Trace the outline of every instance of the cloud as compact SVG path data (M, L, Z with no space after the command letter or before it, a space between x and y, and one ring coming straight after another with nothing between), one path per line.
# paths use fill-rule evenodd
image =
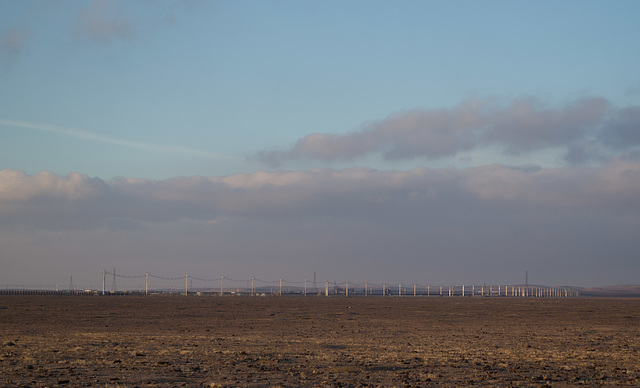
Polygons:
M468 100L453 108L428 110L417 109L394 114L383 120L366 124L356 131L344 134L313 133L300 139L288 150L263 151L256 155L257 159L270 166L278 166L288 160L312 159L326 161L349 161L369 155L380 155L386 160L413 159L417 158L436 159L454 156L472 150L493 146L501 147L505 154L520 155L535 151L558 147L567 149L566 161L583 162L602 159L603 155L639 144L637 127L640 122L639 107L633 106L622 109L614 108L606 99L599 97L589 97L569 102L562 107L552 108L533 98L516 98L504 107L488 99Z
M378 280L427 281L480 281L517 282L525 269L536 276L537 282L587 284L627 282L637 276L637 234L640 229L640 160L618 158L599 166L570 166L552 169L487 165L462 170L418 168L410 171L382 171L362 168L289 171L265 171L221 177L192 176L158 180L119 178L107 181L75 173L63 177L47 172L30 175L14 170L0 170L0 236L5 260L13 266L2 273L9 278L18 269L26 275L46 279L54 274L63 279L83 267L86 278L93 279L105 267L116 266L122 274L153 272L172 276L199 271L211 278L222 275L244 279L259 273L264 278L303 278L316 269L323 279ZM50 268L45 275L32 268Z
M630 106L614 111L606 124L606 129L600 135L604 143L613 147L619 150L625 149L631 146L635 146L640 145L640 106Z
M32 177L26 175L23 171L13 170L0 170L0 199L4 204L8 201L12 201L25 203L38 198L58 198L69 201L85 200L94 197L99 196L103 190L108 189L102 181L96 178L92 178L76 173L72 173L65 177L61 177L49 172L42 172Z
M359 131L341 135L314 133L299 140L289 151L266 151L259 154L256 158L270 165L277 165L288 159L318 159L326 161L339 160L350 160L372 154L381 154L388 160L422 157L433 159L449 156L475 147L478 140L474 131L484 126L488 119L483 111L485 104L481 101L468 101L452 109L428 110L413 110L392 115L384 120L364 125Z
M7 220L1 215L13 214L11 222L18 222L22 213L35 215L27 218L30 222L44 222L50 216L51 220L79 218L76 225L100 227L108 220L115 218L154 223L185 219L208 220L231 218L254 219L310 218L321 217L372 218L381 221L395 218L412 220L437 214L445 219L454 214L462 215L466 211L508 213L518 209L600 209L606 212L625 212L637 214L640 207L640 162L630 159L618 159L601 167L568 167L552 169L532 169L490 165L461 170L420 168L409 171L383 171L356 168L342 170L320 169L300 171L259 172L221 177L178 177L160 181L120 178L108 182L78 174L62 177L46 172L27 177L22 171L4 170L0 172L0 219ZM42 217L34 216L41 211L45 211Z
M17 28L11 28L3 31L0 37L0 57L5 68L10 68L16 59L25 48L30 34L29 30Z
M565 146L572 142L590 135L602 122L609 107L609 103L604 98L587 98L571 102L560 109L547 109L540 102L530 98L515 99L508 108L497 113L482 139L485 144L500 144L505 146L505 152L516 154L550 147Z
M572 164L583 164L591 162L596 162L601 163L607 160L609 156L603 147L601 142L593 139L583 139L570 142L567 146L567 152L564 160Z
M106 44L110 42L114 39L128 40L135 34L131 23L123 19L122 15L119 10L119 0L96 0L78 10L77 23L75 33L80 36L86 36L98 43Z
M640 87L630 87L628 88L627 88L624 94L627 97L632 97L640 95Z
M0 125L5 125L15 127L31 129L64 135L82 139L90 141L116 145L126 147L139 149L156 152L187 155L205 158L228 158L226 156L189 148L185 147L169 146L158 144L128 141L98 134L93 132L82 130L69 128L65 128L48 124L26 122L22 121L8 120L0 119Z

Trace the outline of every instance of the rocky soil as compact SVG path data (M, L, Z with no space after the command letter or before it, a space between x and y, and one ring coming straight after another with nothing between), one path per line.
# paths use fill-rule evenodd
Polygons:
M561 299L454 297L353 297L285 296L281 297L181 296L0 296L0 386L73 386L116 387L175 386L200 387L322 386L341 387L378 386L428 386L451 387L465 385L488 386L640 386L640 299L579 298Z

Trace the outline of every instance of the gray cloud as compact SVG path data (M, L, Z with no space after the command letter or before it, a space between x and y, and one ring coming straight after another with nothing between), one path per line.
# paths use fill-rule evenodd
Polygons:
M541 281L598 284L637 278L637 232L640 228L640 160L616 159L598 167L574 166L553 169L488 165L463 170L418 168L410 171L383 171L355 168L342 170L322 169L299 171L260 172L222 177L177 177L160 181L124 178L107 181L78 174L60 176L47 172L31 175L15 170L0 170L0 239L5 260L24 271L51 266L50 272L67 279L70 268L88 267L89 276L116 265L121 273L150 271L172 275L199 270L208 275L250 276L258 273L267 278L306 276L316 270L328 277L354 280L453 281L480 281L517 276L526 268ZM3 275L9 277L13 270L4 268Z
M609 156L603 148L601 142L593 139L585 140L584 139L571 142L567 146L567 152L564 160L572 164L582 164L592 162L597 162L601 163L609 159Z
M16 59L26 46L30 34L28 30L19 28L11 28L3 31L0 37L0 57L5 68L10 68Z
M534 99L515 99L508 108L498 113L483 137L483 142L489 144L501 144L506 147L505 152L517 154L551 147L568 145L572 142L590 135L600 126L609 107L609 103L604 98L589 98L575 101L568 104L561 109L548 109Z
M517 98L506 106L498 106L489 100L471 100L450 109L424 110L413 110L392 115L381 121L363 125L359 130L342 135L314 133L300 139L288 150L265 151L255 155L257 159L271 166L277 166L288 160L313 159L328 161L349 161L372 154L377 154L388 160L423 158L434 159L452 156L463 152L490 146L500 146L506 154L517 155L554 147L561 147L567 150L566 160L573 162L583 162L602 159L603 155L639 144L637 128L640 122L637 105L617 110L605 98L593 97L572 101L559 108L550 108L533 98Z
M135 34L131 23L125 20L119 12L119 0L95 0L78 11L77 23L75 33L80 36L86 36L98 43L109 43L113 38L127 40Z
M615 111L606 123L605 128L600 135L604 143L612 146L620 150L625 149L631 146L635 146L640 145L640 106L630 106Z
M640 87L631 87L627 88L624 94L625 96L629 97L636 96L640 95Z
M477 128L481 128L487 123L489 118L483 111L487 105L480 101L468 101L455 108L425 111L421 110L414 110L398 113L380 121L365 125L359 131L340 135L314 133L299 140L289 151L266 151L259 154L258 159L271 165L277 165L286 159L300 159L304 158L326 160L350 160L371 154L379 153L389 160L421 157L435 159L451 155L473 148L477 143L477 136L474 132Z

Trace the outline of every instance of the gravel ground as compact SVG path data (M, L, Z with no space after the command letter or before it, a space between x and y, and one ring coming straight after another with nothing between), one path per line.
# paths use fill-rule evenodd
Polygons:
M58 386L137 387L153 386L258 387L330 386L336 387L385 386L427 386L450 387L465 385L486 386L640 386L640 299L590 298L559 299L456 297L353 297L288 296L278 297L194 296L0 296L0 386L53 387Z

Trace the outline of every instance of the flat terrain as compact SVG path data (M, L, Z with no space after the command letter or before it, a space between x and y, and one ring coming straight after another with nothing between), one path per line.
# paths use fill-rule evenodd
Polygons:
M561 299L456 297L352 297L286 296L280 297L151 296L0 296L0 386L94 386L98 387L189 386L467 386L640 386L640 299L588 298Z

